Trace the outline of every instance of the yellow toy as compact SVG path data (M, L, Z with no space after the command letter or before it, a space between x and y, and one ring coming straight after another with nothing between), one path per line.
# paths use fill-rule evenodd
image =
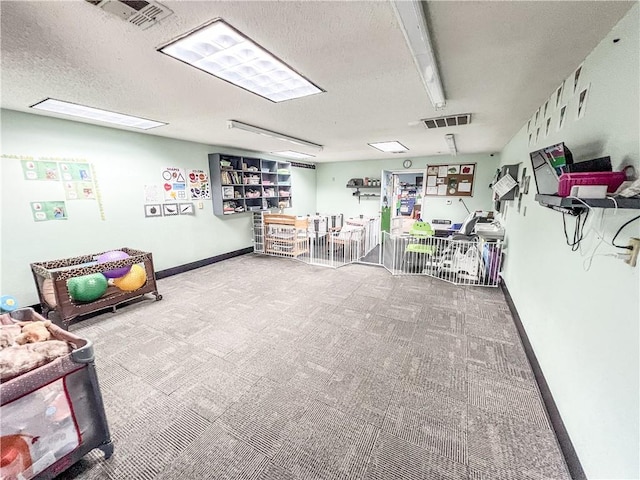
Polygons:
M117 278L113 280L113 284L120 289L124 291L133 291L138 289L142 287L146 282L147 278L145 269L140 265L136 264L131 266L131 270L125 275L121 277Z

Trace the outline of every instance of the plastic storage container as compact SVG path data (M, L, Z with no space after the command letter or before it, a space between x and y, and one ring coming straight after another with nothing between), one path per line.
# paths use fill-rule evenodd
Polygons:
M619 186L626 180L626 176L624 172L578 172L576 173L563 173L559 178L558 195L562 197L570 196L572 186L583 186L606 185L608 194L616 191Z

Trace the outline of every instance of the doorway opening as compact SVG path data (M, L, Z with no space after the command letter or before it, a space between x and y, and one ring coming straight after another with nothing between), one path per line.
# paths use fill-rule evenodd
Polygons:
M376 265L383 265L383 252L384 232L393 236L399 236L409 232L414 222L420 218L420 212L423 194L424 175L426 171L418 169L409 169L405 170L383 170L381 177L380 214L382 234L378 245L359 262Z

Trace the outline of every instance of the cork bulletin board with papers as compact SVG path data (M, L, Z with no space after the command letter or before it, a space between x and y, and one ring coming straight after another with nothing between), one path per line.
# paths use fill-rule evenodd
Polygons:
M476 164L445 164L441 165L427 165L425 179L424 192L425 196L448 196L469 197L473 196L473 186Z

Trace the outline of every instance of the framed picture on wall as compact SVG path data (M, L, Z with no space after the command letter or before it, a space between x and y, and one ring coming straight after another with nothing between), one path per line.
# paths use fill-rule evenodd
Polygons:
M557 129L558 131L562 129L566 118L566 115L567 105L565 105L561 107L558 120Z
M562 99L562 95L564 88L564 86L565 82L563 81L559 87L557 89L555 93L555 108L557 109L560 105Z
M163 204L163 215L166 216L171 216L178 215L179 213L178 208L178 204L174 203L167 203Z
M160 217L162 216L162 212L161 205L159 204L148 204L144 206L145 216L146 217Z
M548 137L550 131L551 119L552 121L551 117L549 117L546 119L545 130L545 138Z
M194 203L180 203L179 205L178 203L179 214L182 215L195 215Z
M585 114L588 97L589 90L591 85L587 85L583 90L582 88L578 98L577 117L575 118L579 119L583 118Z
M577 94L576 93L578 89L581 72L583 65L581 64L575 71L573 75L573 94Z

